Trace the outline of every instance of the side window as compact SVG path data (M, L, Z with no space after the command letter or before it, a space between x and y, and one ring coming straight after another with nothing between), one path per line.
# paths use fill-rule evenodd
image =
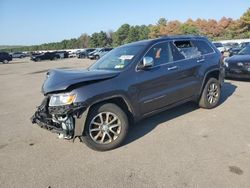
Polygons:
M171 51L172 51L173 61L177 61L185 59L185 56L172 44L174 43L170 43Z
M207 42L200 40L195 40L193 41L194 45L195 46L196 46L201 53L203 55L211 53L215 52L214 51L209 45Z
M199 51L197 47L196 48L190 40L186 40L184 41L175 41L174 44L181 54L187 59L191 58L195 58L201 56L201 52Z
M154 61L155 66L156 66L168 63L173 61L173 57L171 52L170 43L168 42L162 42L164 43L160 43L153 46L151 48L147 53L145 56L150 57L152 57Z

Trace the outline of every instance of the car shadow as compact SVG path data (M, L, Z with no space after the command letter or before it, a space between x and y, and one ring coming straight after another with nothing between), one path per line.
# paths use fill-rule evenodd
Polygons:
M223 104L229 97L231 97L236 90L237 88L238 87L230 82L226 82L228 81L224 82L223 86L222 87L221 97L219 105Z
M244 78L226 78L228 81L232 80L233 81L237 81L246 82L250 82L250 79Z
M183 115L187 114L196 110L200 108L198 106L196 103L192 102L188 102L188 103L173 108L165 111L153 116L140 121L132 125L130 128L128 136L124 144L122 145L124 146L144 136L149 133L159 125L162 123L169 121ZM222 92L221 96L220 105L224 103L236 90L237 86L236 86L229 82L225 82L222 88Z

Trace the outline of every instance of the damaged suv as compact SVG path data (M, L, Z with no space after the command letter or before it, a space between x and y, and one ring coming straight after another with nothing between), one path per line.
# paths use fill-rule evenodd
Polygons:
M216 107L219 103L224 75L221 63L221 54L212 43L209 42L205 37L197 36L172 36L149 40L145 40L124 45L114 49L91 66L86 70L52 70L47 73L47 77L42 87L42 91L45 97L42 103L38 108L32 118L32 122L53 132L58 133L60 137L67 139L74 139L78 137L90 147L100 151L109 150L118 147L125 139L128 132L129 125L144 118L178 105L191 101L196 101L200 107L210 109Z

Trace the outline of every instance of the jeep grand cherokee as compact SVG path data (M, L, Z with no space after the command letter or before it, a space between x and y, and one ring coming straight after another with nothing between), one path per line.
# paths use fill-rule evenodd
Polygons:
M208 109L216 107L220 99L221 92L221 88L223 81L223 69L221 65L221 54L212 43L208 41L205 37L195 36L174 36L136 42L121 46L114 49L87 69L88 70L52 70L47 73L47 78L42 87L42 91L45 97L32 118L32 122L40 126L58 134L65 139L74 139L78 137L90 147L96 150L109 150L118 147L124 140L128 132L129 125L146 117L178 105L191 101L197 101L200 107Z

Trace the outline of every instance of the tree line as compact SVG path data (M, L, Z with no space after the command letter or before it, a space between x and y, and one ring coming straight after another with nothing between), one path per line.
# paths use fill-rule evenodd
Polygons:
M5 51L28 51L51 50L74 49L78 48L101 47L116 47L128 43L140 40L146 39L155 38L167 35L177 35L186 34L203 35L207 37L212 40L238 39L243 38L250 38L250 7L248 10L239 18L241 19L233 20L232 18L222 17L219 21L212 19L199 19L201 18L195 20L189 19L185 22L181 22L177 20L170 21L165 18L160 18L156 24L147 25L140 25L132 26L128 24L124 24L115 31L111 31L105 32L104 31L96 32L91 35L84 33L79 37L68 40L64 40L60 42L47 43L39 45L26 46L9 49L5 49Z

